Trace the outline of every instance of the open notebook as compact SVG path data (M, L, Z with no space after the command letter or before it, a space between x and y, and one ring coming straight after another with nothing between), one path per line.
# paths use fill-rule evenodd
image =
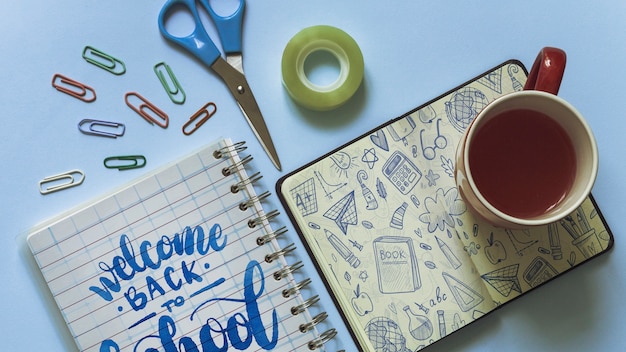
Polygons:
M256 194L252 183L259 178L258 173L248 177L245 166L251 157L238 157L245 145L222 140L154 172L109 195L54 220L31 232L27 242L80 351L158 351L271 350L285 351L318 349L336 334L333 328L319 333L316 325L326 318L325 312L312 317L307 308L317 301L316 296L304 300L299 291L308 281L296 283L292 274L301 264L287 264L283 255L294 249L293 244L282 248L276 239L285 229L272 230L268 221L278 212L264 212L260 203L269 193Z
M613 244L613 237L593 199L589 197L579 209L562 221L544 227L522 230L507 230L490 226L471 215L457 191L453 174L456 148L464 130L483 107L501 95L521 89L526 79L526 69L517 61L508 61L471 81L408 113L384 124L283 177L276 186L282 202L309 252L360 348L367 351L415 351L431 344L557 276L606 251Z

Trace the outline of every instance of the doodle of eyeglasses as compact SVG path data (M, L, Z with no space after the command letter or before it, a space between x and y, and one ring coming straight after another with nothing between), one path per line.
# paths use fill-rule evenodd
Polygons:
M420 141L422 152L424 156L427 160L433 160L436 155L436 149L442 149L446 148L447 144L447 140L440 132L440 124L441 118L436 121L437 136L434 138L432 146L428 146L424 147L424 141L423 134L425 130L423 128L420 132Z

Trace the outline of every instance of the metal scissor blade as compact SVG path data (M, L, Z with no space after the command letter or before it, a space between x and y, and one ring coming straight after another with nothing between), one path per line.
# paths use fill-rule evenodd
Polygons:
M280 171L281 165L271 137L257 103L247 82L243 74L233 67L220 57L210 67L221 77L228 87L232 95L233 95L257 138L275 166Z

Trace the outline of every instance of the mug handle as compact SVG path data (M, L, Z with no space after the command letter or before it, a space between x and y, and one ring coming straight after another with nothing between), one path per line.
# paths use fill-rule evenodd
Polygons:
M524 86L524 90L537 90L547 92L556 95L558 92L564 73L566 62L566 55L564 51L560 49L552 47L544 47L539 53L528 76L528 78Z

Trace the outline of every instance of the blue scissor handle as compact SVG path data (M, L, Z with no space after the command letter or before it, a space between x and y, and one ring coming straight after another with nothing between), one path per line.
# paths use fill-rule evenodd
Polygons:
M245 0L240 0L239 6L231 15L224 17L217 14L213 9L209 3L209 0L201 0L202 5L207 9L215 24L225 53L242 53L242 31L243 15L245 4Z
M159 29L162 35L167 39L181 46L193 54L209 67L222 55L204 29L195 4L195 0L168 0L162 8L158 18ZM176 5L183 5L192 15L195 22L195 27L192 33L185 37L177 37L168 32L165 27L165 22L173 9Z

